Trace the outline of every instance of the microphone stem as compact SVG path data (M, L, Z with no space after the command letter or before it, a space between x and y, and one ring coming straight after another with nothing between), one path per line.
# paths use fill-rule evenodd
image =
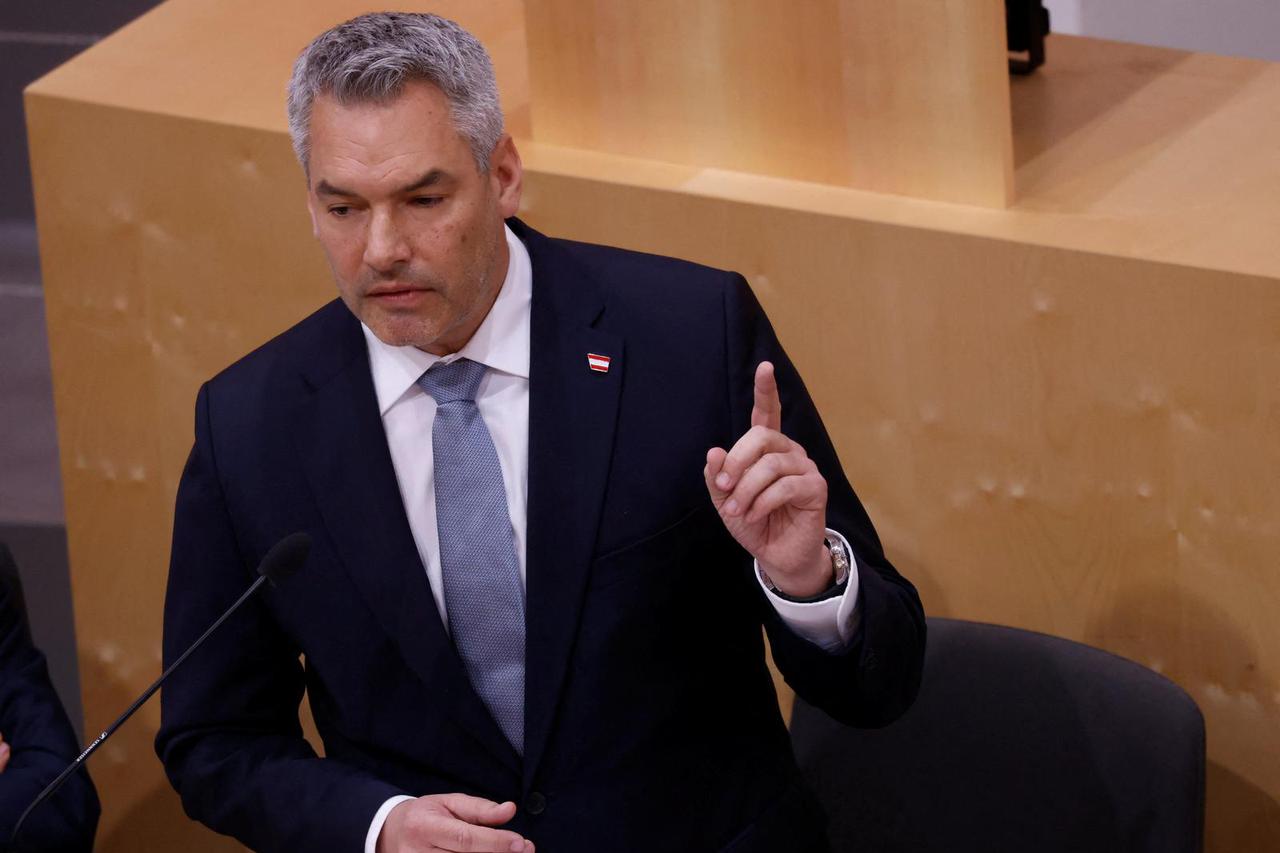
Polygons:
M86 759L140 707L155 693L170 674L180 665L267 580L266 575L260 575L230 608L224 613L131 704L126 711L104 731L67 767L49 784L22 814L16 824L10 838L11 844L16 840L24 821L37 806L54 794L71 774L81 766Z

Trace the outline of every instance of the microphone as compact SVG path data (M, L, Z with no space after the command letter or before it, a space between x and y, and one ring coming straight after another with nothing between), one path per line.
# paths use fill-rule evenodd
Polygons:
M159 689L163 682L224 622L267 580L274 586L295 573L305 561L311 546L311 537L303 532L295 532L278 541L263 558L258 567L259 576L239 598L156 679L142 694L65 769L52 781L24 811L15 825L8 844L14 845L24 822L34 809L54 794L71 774Z

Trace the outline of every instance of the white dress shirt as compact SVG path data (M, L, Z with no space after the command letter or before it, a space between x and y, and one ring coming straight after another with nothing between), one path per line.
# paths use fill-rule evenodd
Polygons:
M407 517L443 625L448 626L435 507L432 438L436 401L415 383L432 364L466 358L490 368L479 385L475 399L479 413L491 434L502 471L522 585L526 577L529 379L532 272L530 258L524 245L509 228L505 229L510 264L495 303L471 339L456 353L441 358L410 346L389 346L378 339L367 326L362 326L368 346L370 368L382 420ZM771 603L792 631L831 652L843 647L852 635L857 619L858 579L854 564L843 596L813 603L796 603L780 598L759 581ZM393 797L381 806L371 823L365 845L366 853L375 853L377 838L391 808L412 797Z

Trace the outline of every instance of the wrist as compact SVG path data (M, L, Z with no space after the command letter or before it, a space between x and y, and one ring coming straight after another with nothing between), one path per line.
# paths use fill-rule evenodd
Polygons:
M808 567L802 571L785 571L773 568L762 562L758 563L766 586L775 592L787 598L808 598L821 593L831 587L836 580L829 551L824 542L820 540L811 558L804 563Z
M365 853L390 853L398 846L393 842L399 831L398 826L402 821L405 804L412 802L415 798L405 795L397 795L384 802L374 817L366 838Z

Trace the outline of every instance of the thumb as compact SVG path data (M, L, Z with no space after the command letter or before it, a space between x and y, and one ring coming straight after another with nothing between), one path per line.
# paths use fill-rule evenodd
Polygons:
M514 817L516 810L515 804L509 801L500 803L477 797L456 793L447 795L441 802L457 818L465 822L477 825L498 826L506 823Z
M729 492L719 488L716 483L716 479L722 470L727 457L727 451L719 447L712 447L707 454L707 463L704 469L704 478L710 496L717 507L727 498Z

